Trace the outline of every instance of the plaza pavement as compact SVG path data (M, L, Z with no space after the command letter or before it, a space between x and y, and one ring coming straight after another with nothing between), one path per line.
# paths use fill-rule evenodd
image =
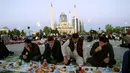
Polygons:
M110 41L113 46L114 51L115 55L115 59L118 60L118 59L122 59L122 57L124 53L124 52L128 50L128 48L123 48L118 46L121 44L121 41ZM22 44L10 44L6 45L9 50L14 52L14 56L19 56L21 53L23 49L24 45L24 43L20 43ZM86 42L87 48L90 52L90 49L93 43L97 41L92 41L94 42ZM39 45L41 53L42 55L44 51L45 46L44 48L44 45Z

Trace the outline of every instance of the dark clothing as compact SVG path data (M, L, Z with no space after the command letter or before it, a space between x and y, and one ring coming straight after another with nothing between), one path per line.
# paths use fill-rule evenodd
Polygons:
M24 48L21 56L20 56L23 60L23 55L26 55L27 57L28 58L24 61L30 62L28 61L32 60L36 61L40 60L41 56L40 50L38 45L34 43L32 43L32 47L29 52L26 48L25 50L25 46Z
M122 69L122 73L130 73L130 50L129 50L125 52L123 58Z
M95 52L95 49L99 46L99 42L97 42L95 43L94 44L91 49L90 54L92 57L88 59L88 62L92 64L93 66L97 66L104 67L108 65L111 66L117 63L116 62L114 59L114 54L113 49L111 44L109 43L101 48L103 49L97 52ZM108 64L106 64L103 60L106 58L110 58L110 60ZM109 56L108 57L108 55L109 55Z
M0 59L2 59L8 56L9 56L9 51L3 42L0 42Z
M43 31L41 29L40 31L40 39L41 39L43 35Z
M92 42L93 38L92 36L88 36L87 38L87 42Z
M77 46L77 52L79 56L83 57L83 47L82 49L83 45L83 40L84 39L80 38L79 39L76 46ZM70 40L69 46L72 52L73 52L75 47L74 46L74 42L72 41L72 37Z
M47 62L50 63L56 64L58 62L62 62L63 60L63 56L61 50L61 45L59 41L57 40L55 40L54 45L52 48L52 50L47 42L47 44L45 44L45 50L43 54L43 60L46 59L47 59Z
M128 48L130 49L130 44L128 44Z
M122 44L124 44L128 45L129 50L130 48L130 35L125 35L127 36L122 37Z

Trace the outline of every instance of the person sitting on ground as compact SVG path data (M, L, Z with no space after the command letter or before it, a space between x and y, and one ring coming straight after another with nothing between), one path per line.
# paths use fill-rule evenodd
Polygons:
M90 55L93 57L89 58L87 62L91 64L92 66L101 67L106 67L107 66L112 67L112 65L116 64L116 60L114 58L114 54L112 45L109 43L108 44L108 39L106 37L103 36L99 37L99 42L95 42L92 47L90 51Z
M62 53L64 57L64 62L66 65L70 64L70 60L71 58L75 59L77 64L80 65L80 64L83 65L85 64L88 56L88 52L87 48L86 43L81 37L80 39L78 33L74 33L71 38L66 41L62 46Z
M5 45L0 38L0 60L5 58L6 57L14 55L14 52L9 51Z
M130 50L129 50L125 52L123 56L122 71L122 73L130 73Z
M41 55L39 47L37 44L31 42L31 40L27 39L23 42L25 42L24 48L21 55L20 54L20 58L27 62L31 61L29 60L37 61L41 60Z
M63 61L63 56L61 50L61 45L59 41L53 38L55 37L51 36L48 36L47 41L48 43L45 44L45 50L42 56L42 59L45 60L46 59L48 63L55 64L56 64Z
M123 34L122 39L122 44L126 44L129 49L130 49L130 35Z

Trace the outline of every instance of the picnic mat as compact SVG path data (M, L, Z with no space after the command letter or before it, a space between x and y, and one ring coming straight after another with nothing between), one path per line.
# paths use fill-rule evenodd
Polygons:
M5 71L0 71L0 73L28 73L26 72L17 72L11 71L7 71L3 70Z
M6 58L5 57L4 61L9 62L14 62L18 61L19 57L15 56L10 56Z
M19 60L19 57L17 57L11 56L13 57L10 56L6 58L5 57L4 61L9 62L15 62ZM22 72L14 71L10 71L0 70L0 73L25 73L27 72ZM116 65L112 66L114 67L121 68L122 62L122 60L115 60L117 61Z

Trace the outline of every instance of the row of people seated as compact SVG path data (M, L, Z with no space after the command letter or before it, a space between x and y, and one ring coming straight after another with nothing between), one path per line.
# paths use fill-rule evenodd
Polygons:
M24 48L21 55L20 54L20 58L27 62L29 62L31 60L37 61L42 60L42 62L45 58L49 64L50 63L57 64L55 63L63 61L63 56L62 55L60 42L57 40L53 40L55 39L51 36L49 36L48 38L48 42L49 43L45 44L45 49L43 54L41 54L40 50L37 44L31 42L31 40L27 39L26 38Z
M45 44L45 50L42 55L40 51L40 50L37 44L31 42L31 40L27 39L26 38L24 48L21 55L20 54L20 58L27 62L31 61L29 60L40 61L38 60L44 61L42 60L46 59L48 63L56 64L60 62L65 62L63 63L67 65L71 62L70 61L71 58L75 59L77 64L83 64L81 65L90 64L91 66L104 67L108 65L108 66L112 67L112 65L116 64L116 62L114 58L114 54L112 45L109 43L107 38L103 36L100 37L98 42L95 42L92 47L90 51L88 50L86 42L81 38L79 38L79 35L75 33L75 35L74 33L70 39L69 39L61 46L60 42L57 40L53 38L55 37L50 36L47 38L47 42L49 42ZM126 51L123 57L122 72L125 73L129 73L130 71L130 58L129 60L130 54L130 50L129 50L127 51ZM8 56L10 55L8 54L13 54L13 52L10 52L6 47L3 42L0 42L1 51L0 52L0 59L2 59ZM128 38L130 39L128 36L127 39L123 41L128 41ZM125 39L126 36L125 34L123 38ZM89 56L89 52L91 56L90 58Z
M66 41L61 47L61 45L59 41L54 39L54 37L50 36L49 36L47 40L48 42L49 43L45 44L45 50L42 55L40 51L40 50L37 44L30 42L32 41L27 39L26 38L25 43L24 49L20 57L21 58L28 62L31 60L38 61L38 60L42 60L42 62L45 58L46 59L48 63L52 63L55 64L60 62L64 62L64 64L68 65L70 63L70 59L72 58L75 59L77 64L80 65L78 64L84 65L88 63L92 65L93 66L97 66L104 67L108 65L111 67L112 67L112 65L116 64L116 62L114 58L114 54L113 49L111 44L106 41L108 40L104 37L100 37L99 40L99 42L95 42L91 49L90 53L91 57L90 59L89 56L89 50L88 50L86 42L81 38L78 37L80 36L76 33L74 34L73 34L71 38Z

